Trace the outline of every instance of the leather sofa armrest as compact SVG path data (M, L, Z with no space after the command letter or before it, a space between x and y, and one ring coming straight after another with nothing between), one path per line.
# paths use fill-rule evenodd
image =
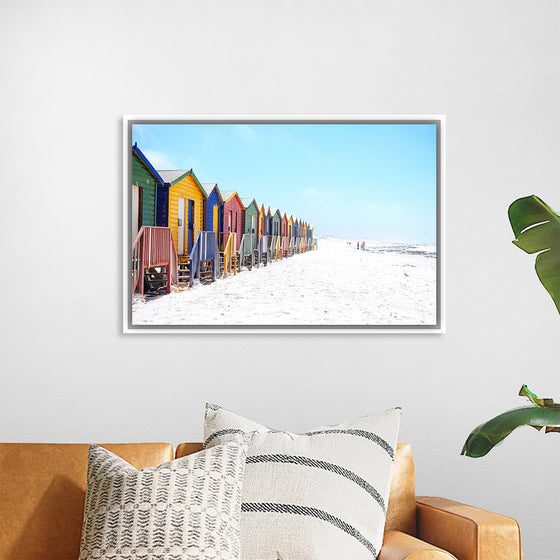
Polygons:
M519 525L514 519L442 498L432 497L417 497L417 535L421 539L449 551L459 560L520 560L522 557Z
M439 548L403 532L394 530L385 530L383 545L377 560L456 560L451 554Z

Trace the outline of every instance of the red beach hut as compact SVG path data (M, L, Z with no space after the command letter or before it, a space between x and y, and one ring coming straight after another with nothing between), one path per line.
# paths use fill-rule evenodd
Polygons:
M229 237L229 233L234 232L236 233L236 251L239 251L240 246L243 233L243 211L244 207L241 200L236 191L228 191L226 190L221 192L224 201L223 218L223 240L222 251Z

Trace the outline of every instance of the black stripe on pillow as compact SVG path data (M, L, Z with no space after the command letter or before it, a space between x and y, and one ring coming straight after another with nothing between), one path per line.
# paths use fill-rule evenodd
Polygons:
M277 454L272 454L268 455L247 456L247 463L275 463L294 464L322 469L344 477L357 484L373 497L382 509L384 514L386 513L386 507L384 499L374 487L358 475L347 469L336 464L301 456L297 456Z
M338 518L320 509L310 507L291 504L267 503L242 503L241 508L242 512L280 513L300 515L313 517L329 523L353 537L366 547L373 557L377 558L377 551L371 542L367 539L356 529L352 526Z
M374 442L387 452L390 457L394 460L395 452L392 446L386 442L383 438L374 433L356 429L329 429L303 433L305 434L295 434L302 436L310 436L328 434L342 434L362 437ZM235 433L243 434L250 433L239 429L224 429L211 434L205 441L203 445L204 448L214 439L223 435ZM263 433L284 433L288 435L292 435L290 433L273 430L269 430Z
M376 443L386 451L393 460L395 453L393 447L377 434L357 429L329 429L310 432L301 435L311 436L325 434L341 434L352 435L362 437L372 441Z
M216 432L212 434L207 438L203 444L203 448L206 448L209 443L214 439L223 435L230 434L239 434L244 435L248 432L238 429L224 429Z

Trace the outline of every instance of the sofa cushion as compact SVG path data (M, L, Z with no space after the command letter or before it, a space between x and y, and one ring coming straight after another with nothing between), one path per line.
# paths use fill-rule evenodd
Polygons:
M79 554L85 495L89 444L31 443L0 443L0 518L2 522L0 533L0 560L75 560ZM138 468L154 466L173 459L173 446L165 443L124 443L103 445Z
M230 442L159 466L138 470L116 455L96 445L90 447L88 464L87 487L80 555L80 560L110 559L181 560L201 560L212 559L235 560L239 559L239 526L242 483L247 447L244 442Z
M413 455L410 444L398 442L396 450L385 524L385 531L392 530L403 532L412 536L416 536L416 507L415 484L415 475ZM180 443L176 449L176 458L200 451L203 447L202 441L194 443Z
M241 547L243 560L283 559L296 560L309 560L329 558L349 558L360 560L376 558L381 546L401 410L393 409L333 426L323 426L303 434L274 430L214 405L207 405L205 421L205 448L237 438L242 434L252 433L245 472L241 521Z
M412 536L416 536L416 507L414 462L410 444L398 443L395 458L392 476L385 526L385 530L394 530L406 533Z

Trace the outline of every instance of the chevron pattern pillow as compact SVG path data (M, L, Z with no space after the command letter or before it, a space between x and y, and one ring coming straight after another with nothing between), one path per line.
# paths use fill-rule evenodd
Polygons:
M243 489L241 523L241 559L246 560L328 560L332 559L375 560L382 544L385 518L400 420L400 407L333 426L323 426L302 435L271 429L214 405L206 405L204 446L208 448L251 432Z
M79 560L109 559L114 560L238 560L240 544L239 529L242 481L248 444L236 441L153 467L138 470L116 455L98 445L92 445L89 451L86 499Z

